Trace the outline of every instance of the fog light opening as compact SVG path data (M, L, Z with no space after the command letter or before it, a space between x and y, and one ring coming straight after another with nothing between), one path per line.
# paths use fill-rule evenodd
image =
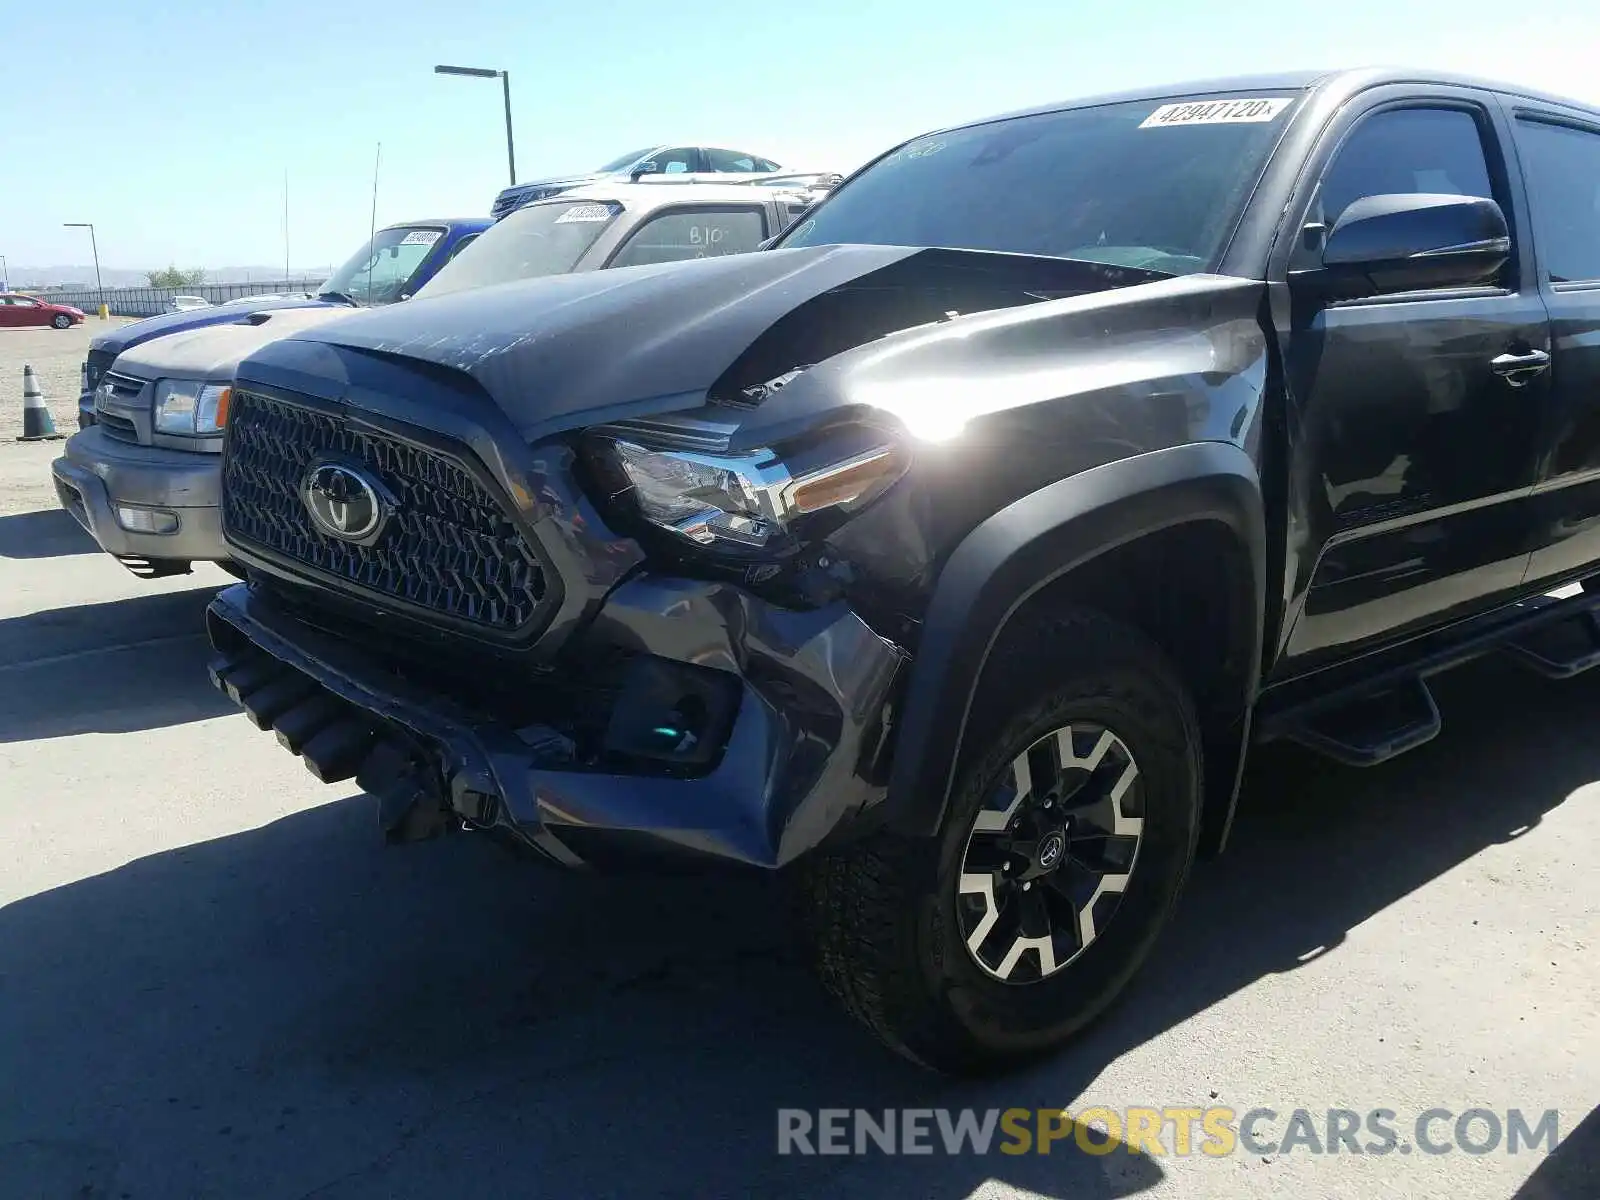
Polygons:
M651 730L661 740L663 749L666 753L677 756L691 754L704 735L708 717L707 706L700 696L692 694L683 697L669 714L663 723Z
M178 532L180 522L177 514L167 510L118 505L116 511L118 522L128 532L162 535L169 535Z
M645 759L682 767L707 767L719 751L737 709L737 689L732 680L721 672L644 656L630 665L616 706L611 714L603 741L606 750L635 759Z

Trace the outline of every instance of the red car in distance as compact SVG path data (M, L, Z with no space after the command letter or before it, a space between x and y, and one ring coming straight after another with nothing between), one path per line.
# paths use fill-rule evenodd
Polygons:
M86 314L81 310L71 306L51 303L32 296L11 292L0 292L0 328L15 327L52 326L58 329L66 329L85 320Z

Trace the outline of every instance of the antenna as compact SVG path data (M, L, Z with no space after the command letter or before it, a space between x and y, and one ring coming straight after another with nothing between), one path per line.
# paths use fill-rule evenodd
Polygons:
M284 176L284 230L285 264L284 278L286 285L291 276L290 261L289 214L289 195L288 172L285 167Z
M372 294L372 276L376 261L375 235L376 229L376 211L379 171L381 160L381 140L377 145L374 167L371 221L369 236L369 257L367 298L370 305Z

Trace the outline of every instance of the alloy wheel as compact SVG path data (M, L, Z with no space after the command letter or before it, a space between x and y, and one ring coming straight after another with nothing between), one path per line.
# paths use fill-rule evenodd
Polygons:
M957 913L963 942L976 965L994 978L1013 984L1033 983L1061 971L1102 935L1121 901L1133 871L1143 835L1143 799L1138 766L1127 746L1109 729L1083 721L1047 733L1018 755L989 791L969 831L958 878Z

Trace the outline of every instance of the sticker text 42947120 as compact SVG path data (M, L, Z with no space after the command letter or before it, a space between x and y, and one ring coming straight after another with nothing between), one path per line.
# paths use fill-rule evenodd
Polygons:
M1140 124L1139 128L1155 128L1206 124L1271 122L1293 102L1290 98L1238 98L1172 103L1161 105Z

